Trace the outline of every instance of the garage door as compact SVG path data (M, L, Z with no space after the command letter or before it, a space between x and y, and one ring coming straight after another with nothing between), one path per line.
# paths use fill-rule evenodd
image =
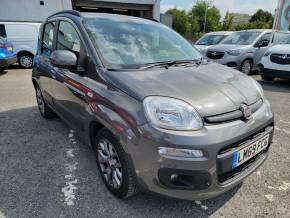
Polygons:
M74 0L72 1L74 9L79 11L82 12L95 12L106 13L121 14L139 17L148 18L153 18L153 5L147 4L143 4L129 3L129 1L119 2L100 1L88 0Z

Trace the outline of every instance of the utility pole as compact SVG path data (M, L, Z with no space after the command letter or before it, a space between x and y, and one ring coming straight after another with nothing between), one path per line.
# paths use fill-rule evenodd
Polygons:
M205 1L205 10L204 25L204 33L206 33L207 18L207 16L208 8L211 4L212 6L213 0L208 0L210 1L205 0L204 3Z
M208 7L207 2L204 3L206 3L205 7L206 5L205 9L205 13L204 22L204 33L206 33L206 29L207 17L207 13Z

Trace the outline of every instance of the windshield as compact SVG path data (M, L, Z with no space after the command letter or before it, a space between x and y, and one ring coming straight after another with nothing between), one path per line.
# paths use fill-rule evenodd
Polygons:
M103 63L107 68L114 69L136 69L150 63L173 61L190 60L201 59L202 57L200 53L183 38L178 34L166 26L150 21L142 20L142 22L130 19L126 20L117 16L114 18L87 18L84 20L84 24L92 42L100 55Z
M195 44L198 45L215 45L221 42L226 36L224 35L207 35L203 37Z
M275 33L274 39L274 43L277 44L290 44L290 36L289 32L279 32Z
M249 45L253 43L261 33L261 32L256 31L258 32L237 32L232 34L226 38L225 39L221 44L241 45Z
M290 44L290 37L287 38L289 39L285 40L285 44Z

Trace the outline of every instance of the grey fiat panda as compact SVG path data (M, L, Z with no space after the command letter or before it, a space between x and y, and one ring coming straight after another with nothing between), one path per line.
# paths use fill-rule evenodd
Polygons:
M119 15L95 13L79 13L75 11L63 11L49 17L42 25L39 38L38 50L34 62L32 78L40 114L45 118L52 118L57 115L73 128L86 143L90 145L95 153L99 172L107 188L117 197L126 198L135 194L140 190L145 190L171 197L190 200L211 198L230 190L258 168L266 159L273 135L274 124L272 111L260 85L253 79L237 71L218 64L202 60L201 54L179 35L169 28L154 21Z

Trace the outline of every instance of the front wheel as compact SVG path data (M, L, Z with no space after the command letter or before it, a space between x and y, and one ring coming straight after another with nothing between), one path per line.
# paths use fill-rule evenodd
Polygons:
M241 72L247 75L249 75L251 73L253 66L253 64L251 60L244 60L241 65L240 70Z
M98 166L99 172L106 186L111 193L117 197L125 199L130 197L134 195L138 192L138 188L137 184L133 175L133 170L130 165L126 156L125 152L120 144L116 138L108 129L104 128L96 135L95 140L94 149L96 153L97 164Z
M4 71L6 68L4 67L0 67L0 73Z
M38 108L41 115L43 117L47 119L53 118L57 116L56 115L54 111L48 106L44 99L40 88L37 86L35 90L36 92L36 96Z
M270 82L274 80L276 78L272 76L261 75L262 80Z

